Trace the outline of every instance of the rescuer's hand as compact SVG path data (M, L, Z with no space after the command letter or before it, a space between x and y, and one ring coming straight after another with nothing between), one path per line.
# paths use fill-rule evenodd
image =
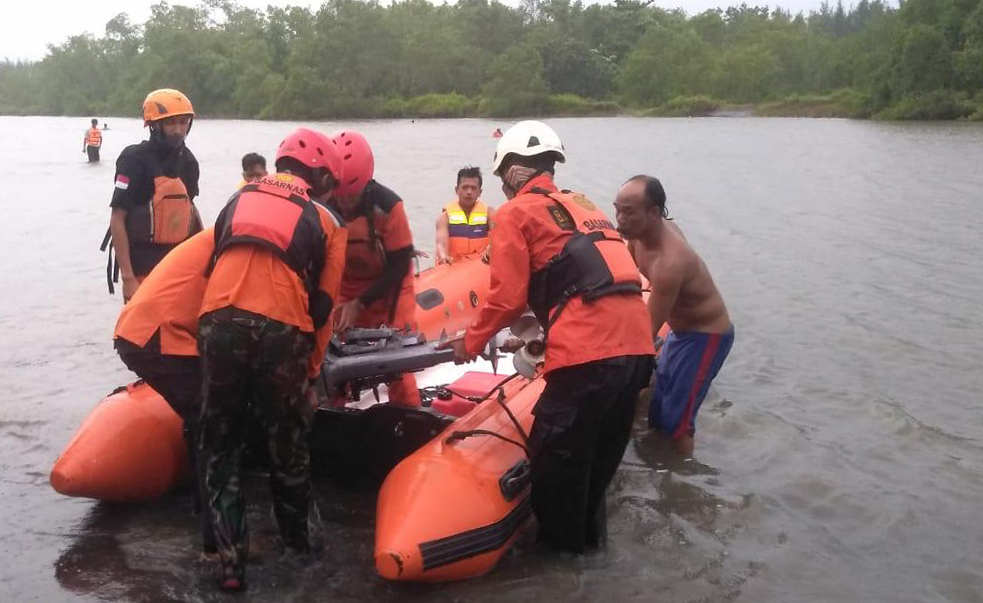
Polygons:
M453 349L455 358L455 364L461 364L473 361L476 357L468 354L465 347L465 341L463 335L446 341L438 345L436 349Z
M336 311L336 317L335 331L344 331L354 326L359 315L365 308L361 301L357 298L340 305Z

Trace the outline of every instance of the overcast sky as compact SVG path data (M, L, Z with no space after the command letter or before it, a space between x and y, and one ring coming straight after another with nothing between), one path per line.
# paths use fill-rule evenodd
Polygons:
M105 23L121 12L128 13L132 23L143 23L149 16L149 7L156 0L34 0L9 0L0 13L0 58L37 60L44 56L48 44L60 44L72 35L88 32L100 37L104 32ZM696 14L708 8L740 4L741 0L656 0L656 5L666 8L681 7L690 14ZM745 0L748 5L757 4L787 8L794 13L817 9L823 0ZM321 1L289 0L238 0L240 5L263 9L268 5L285 5L320 6ZM198 2L178 0L169 3L173 5L194 5ZM506 4L517 5L520 0L504 0ZM851 1L844 1L845 6L851 5Z

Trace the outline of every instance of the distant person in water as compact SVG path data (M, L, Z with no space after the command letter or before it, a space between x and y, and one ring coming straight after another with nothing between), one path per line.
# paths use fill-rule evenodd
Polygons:
M652 286L648 304L654 334L666 321L671 329L659 360L649 408L648 424L670 438L678 452L687 456L693 453L696 414L733 344L734 330L727 309L706 265L689 244L678 227L668 219L665 192L659 180L651 176L639 175L628 180L619 191L615 203L618 231L629 240L629 248L639 269Z
M268 175L265 157L257 153L252 152L244 155L241 161L242 167L242 175L243 181L239 187L247 183L255 182Z
M102 130L108 130L110 129L107 123L104 122L102 126Z
M502 137L504 135L503 134L500 128L496 128L493 133L492 136L497 139Z
M91 121L91 126L86 132L84 136L83 147L83 152L87 154L89 163L98 163L100 160L100 150L102 142L102 135L98 128L98 120L94 118Z

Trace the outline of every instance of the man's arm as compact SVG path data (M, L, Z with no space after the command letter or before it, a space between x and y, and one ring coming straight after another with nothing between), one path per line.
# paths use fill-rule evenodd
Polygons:
M449 217L445 210L438 217L436 223L436 264L453 262L448 252L449 238Z
M338 299L345 262L348 233L346 228L341 225L341 221L324 208L318 207L322 225L327 237L325 261L319 279L319 289L333 302ZM315 337L315 347L310 357L308 375L313 378L317 376L320 372L328 343L332 335L332 321L328 320L322 327L316 330Z
M683 279L683 270L680 264L663 260L657 260L650 265L647 276L650 280L651 290L648 300L648 306L654 335L658 334L663 324L669 319L678 299Z
M519 224L513 217L514 211L500 216L498 224L491 234L492 244L495 250L490 262L490 287L488 296L478 315L467 330L464 343L464 349L469 356L475 356L482 350L490 338L513 321L525 310L527 303L531 258L527 243L521 232Z
M117 158L115 179L112 199L110 205L112 210L110 224L113 245L123 282L123 292L124 303L130 299L139 286L133 268L126 222L128 213L142 201L145 201L146 190L138 185L143 181L144 172L138 159L127 149Z
M494 218L495 214L495 209L489 206L487 209L488 217L489 242L482 252L482 260L486 262L490 262L491 248L491 232L495 226Z
M377 234L383 246L386 258L386 265L382 272L359 297L339 306L336 328L342 330L353 326L362 310L388 294L397 295L408 272L414 255L412 236L402 201L398 201L392 208L387 216L377 227Z
M112 242L123 283L122 292L124 303L128 301L135 293L139 285L136 279L132 266L128 236L126 229L126 218L129 210L118 208L111 208L110 230L112 237Z

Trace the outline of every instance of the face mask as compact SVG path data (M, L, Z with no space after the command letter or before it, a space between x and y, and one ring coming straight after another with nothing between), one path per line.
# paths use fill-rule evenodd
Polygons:
M151 133L151 137L157 140L162 147L170 151L174 151L179 150L185 146L185 137L178 136L176 137L168 136L164 133L163 128L152 126Z
M516 196L517 192L534 176L539 172L536 168L517 165L511 165L502 177L503 184L502 189L507 198L511 199Z

